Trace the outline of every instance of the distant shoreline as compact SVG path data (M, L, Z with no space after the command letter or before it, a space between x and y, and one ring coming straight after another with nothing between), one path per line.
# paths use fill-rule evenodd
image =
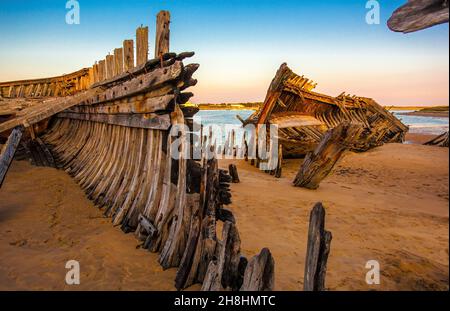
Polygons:
M448 117L448 106L437 106L433 107L421 106L385 106L383 107L389 111L402 111L413 110L413 112L401 113L407 115L419 115L435 117ZM191 104L191 105L200 109L201 110L257 110L264 104L261 102L255 102L251 103L225 103L215 104L209 103L195 104Z
M193 104L191 105L198 108L201 110L258 110L262 105L262 103L223 103L219 104Z
M429 117L444 117L448 118L449 116L449 112L427 112L416 111L412 112L400 113L400 115L416 116Z
M427 117L449 117L449 107L447 106L437 106L435 107L427 107L411 112L400 113L402 114L400 115L418 116Z

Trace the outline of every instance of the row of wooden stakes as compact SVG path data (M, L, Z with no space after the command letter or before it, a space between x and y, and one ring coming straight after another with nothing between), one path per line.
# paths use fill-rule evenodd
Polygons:
M134 50L134 40L123 40L123 47L114 49L113 55L108 54L105 59L97 62L89 69L89 75L92 83L96 83L113 78L114 77L146 63L149 58L149 42L148 38L149 32L149 27L137 27L136 34L136 54ZM154 54L156 58L160 57L165 53L169 51L170 23L170 13L167 11L162 11L157 14L156 29L156 37Z

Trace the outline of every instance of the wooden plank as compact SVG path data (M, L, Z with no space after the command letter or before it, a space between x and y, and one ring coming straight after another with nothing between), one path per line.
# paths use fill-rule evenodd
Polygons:
M5 178L7 172L13 159L15 153L22 137L24 131L23 127L16 127L10 134L6 143L2 148L0 154L0 189Z
M98 63L98 77L99 81L101 81L105 80L106 76L106 65L105 60L100 60Z
M144 64L131 69L111 79L106 80L95 84L93 87L103 86L107 86L128 80L132 77L151 71L158 67L161 67L161 59L153 59L148 61L148 62ZM169 66L173 64L177 60L182 61L180 60L184 59L183 54L185 55L188 53L190 55L185 57L190 57L195 54L192 52L186 52L177 55L176 53L170 53L164 54L162 58L163 62L163 67Z
M111 79L114 75L114 56L112 55L107 55L106 58L106 79Z
M123 44L124 62L124 70L127 71L128 71L134 68L134 41L132 40L124 40Z
M248 263L247 267L246 267L242 286L239 291L272 291L274 287L274 260L269 249L265 248L264 247L258 255L253 257Z
M116 48L114 51L114 75L115 77L118 75L122 74L124 71L124 65L123 52L123 48Z
M149 114L144 114L124 115L120 114L116 115L102 114L76 113L70 112L62 112L57 114L57 117L61 118L65 118L77 120L82 120L103 123L128 127L137 128L155 129L162 130L167 130L170 126L170 116L166 114L165 115Z
M94 70L92 66L90 69L89 67L89 77L88 81L87 86L90 86L95 83L94 78Z
M319 201L313 208L310 214L307 248L307 253L305 262L304 285L304 291L321 291L325 290L325 280L327 261L330 250L330 245L332 238L331 233L325 230L325 210L322 204Z
M335 165L347 149L351 148L354 143L357 142L360 135L364 129L360 127L352 125L346 121L338 126L326 132L322 140L313 152L308 153L298 172L293 182L296 187L304 187L310 189L317 189L321 181L330 174Z
M84 92L75 95L62 98L51 99L44 101L39 106L33 106L21 111L21 116L11 120L4 122L0 124L0 133L13 128L20 125L25 125L26 128L45 119L55 114L80 103L84 101L89 98L95 97L95 95L102 91L98 89L90 89Z
M96 62L93 66L94 78L94 83L98 83L100 81L99 78L99 70L98 66L99 67L97 63Z
M138 66L144 64L148 61L148 27L138 27L136 31L136 66Z
M179 79L183 72L183 65L181 61L178 61L169 67L159 68L148 73L107 89L103 92L94 97L91 97L83 103L88 105L92 104L96 104L107 101L115 100L148 91L159 87L166 83Z
M135 99L129 102L114 102L108 105L94 106L79 105L68 109L68 112L85 113L113 114L135 114L150 113L160 111L169 111L169 104L175 99L175 95L163 95L165 96L154 97L143 99Z
M156 26L156 30L155 53L155 58L159 57L163 54L169 52L170 48L170 11L160 11L157 16Z

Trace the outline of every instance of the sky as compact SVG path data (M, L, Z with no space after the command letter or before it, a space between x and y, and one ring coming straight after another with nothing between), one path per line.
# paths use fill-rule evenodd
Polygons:
M277 69L285 61L296 74L304 75L318 83L316 91L335 96L343 92L373 98L380 104L388 106L449 105L449 29L447 24L410 34L393 33L387 28L386 22L394 10L407 1L380 0L380 25L366 24L366 0L230 0L226 1L212 0L110 0L106 1L80 0L80 25L66 25L66 0L0 0L0 81L14 80L55 76L92 66L94 62L102 59L115 48L121 47L124 39L135 39L135 29L141 25L149 26L150 58L153 58L156 15L161 10L169 10L171 14L171 52L196 51L195 57L184 61L199 63L200 67L194 77L198 79L198 85L191 89L195 95L192 101L197 103L248 102L262 101Z

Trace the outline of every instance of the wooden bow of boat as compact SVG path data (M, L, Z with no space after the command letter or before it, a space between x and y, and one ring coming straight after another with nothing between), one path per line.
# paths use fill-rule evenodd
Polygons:
M402 142L408 128L389 112L379 105L373 99L362 97L350 96L343 93L336 97L321 94L312 91L317 84L305 77L296 75L286 64L282 64L268 90L264 103L260 109L244 121L244 125L249 124L276 124L279 129L279 143L283 146L283 157L294 157L303 156L316 148L326 131L335 127L344 122L349 122L365 129L350 149L357 151L364 151L387 142Z

